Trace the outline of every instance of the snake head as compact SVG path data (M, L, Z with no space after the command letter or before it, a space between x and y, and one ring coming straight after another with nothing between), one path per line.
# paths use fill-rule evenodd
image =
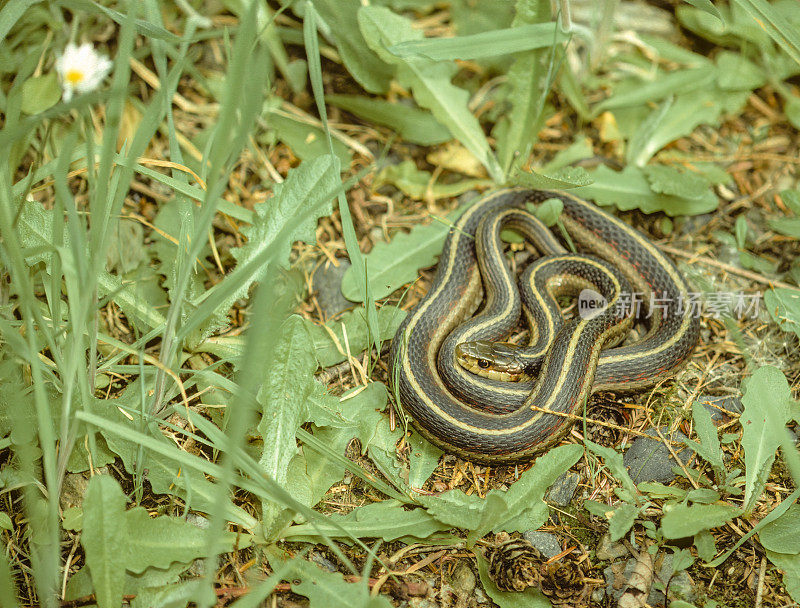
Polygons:
M457 362L466 370L486 378L509 381L521 381L525 376L525 370L517 355L518 346L514 344L501 342L493 342L480 340L457 344L455 353Z

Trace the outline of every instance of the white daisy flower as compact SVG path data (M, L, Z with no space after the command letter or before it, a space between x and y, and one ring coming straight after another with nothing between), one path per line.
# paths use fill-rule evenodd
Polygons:
M70 101L75 93L82 94L95 90L111 69L113 63L106 57L96 52L90 43L85 43L78 46L71 43L65 47L63 54L56 60L56 68L62 85L64 101Z

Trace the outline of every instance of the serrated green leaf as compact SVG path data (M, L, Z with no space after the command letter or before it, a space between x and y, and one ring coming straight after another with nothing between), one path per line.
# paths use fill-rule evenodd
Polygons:
M703 530L694 535L694 544L697 550L698 556L705 562L710 562L716 553L716 546L714 536L707 530Z
M156 494L170 494L180 497L192 507L202 511L210 511L219 499L217 486L196 470L182 467L173 459L168 458L153 450L145 451L143 461L139 444L125 439L119 434L108 431L104 425L99 430L106 442L109 449L121 458L126 470L132 474L141 469L147 469L147 480ZM92 411L107 420L118 424L127 429L141 428L136 417L141 409L141 380L136 380L128 385L117 399L109 400L95 400L92 404ZM226 510L228 518L247 529L254 529L257 525L257 520L241 508L230 503ZM152 438L163 446L178 450L175 445L159 433ZM133 421L127 416L135 416ZM121 408L127 415L123 414Z
M424 57L433 61L478 59L522 52L543 48L548 48L565 40L566 36L554 22L525 24L510 28L479 33L451 38L435 38L404 41L389 47L389 51L398 57L405 58Z
M291 244L299 240L312 244L316 242L316 230L317 218L332 212L332 199L339 182L339 178L334 159L329 155L321 155L312 160L303 162L300 166L290 172L286 180L281 184L276 184L274 188L274 196L267 201L256 205L252 225L242 230L249 241L242 247L230 250L240 266L258 256L272 242L292 217L304 216L303 221L284 243L278 244L278 249L275 255L278 263L284 267L288 263ZM253 277L254 281L260 280L262 276L258 274Z
M150 517L146 509L139 507L126 511L125 516L127 539L117 550L125 556L125 568L132 573L141 574L149 567L166 568L175 562L188 563L197 558L206 556L210 547L206 531L182 519L168 516ZM217 548L224 552L245 548L249 545L250 537L233 532L225 532L216 536Z
M396 165L389 165L380 171L373 182L373 188L378 188L385 183L393 185L412 198L420 200L447 198L451 198L472 190L485 188L492 185L490 181L481 179L466 179L451 183L440 183L434 180L433 176L430 172L417 169L416 165L413 160L408 159Z
M440 522L423 509L406 510L400 502L393 500L385 500L356 508L346 515L330 515L330 519L337 522L341 527L331 525L327 526L318 522L293 526L284 531L282 538L308 542L317 542L326 535L332 538L347 538L340 528L344 528L354 538L381 538L385 541L391 541L406 537L424 539L436 532L449 530L450 526Z
M624 537L632 527L639 513L639 508L634 504L625 503L614 509L609 522L609 533L611 542L615 542Z
M403 285L416 279L418 275L418 269L432 265L441 251L442 245L450 228L450 221L454 221L463 208L448 216L448 221L436 220L426 225L415 225L409 233L398 232L390 243L377 242L365 259L369 273L369 289L376 300L385 297ZM342 281L342 293L352 301L360 301L360 289L356 282L356 274L351 267L345 274Z
M529 172L519 169L514 171L511 177L511 184L524 186L535 189L556 190L562 190L589 185L593 182L586 170L580 167L563 167L549 175L541 172Z
M689 440L686 441L687 445L691 448L711 465L718 476L723 475L725 469L722 457L722 452L716 428L714 424L709 411L699 402L694 402L692 410L695 427L695 431L700 439L699 443Z
M781 371L771 366L765 366L757 370L743 384L744 395L742 401L744 409L740 417L740 423L743 429L741 444L744 450L745 470L744 512L750 512L761 495L775 457L775 452L781 444L781 436L790 417L790 408L793 401L787 380Z
M383 7L363 6L358 13L359 26L369 46L385 61L397 67L397 78L401 85L412 89L412 93L419 106L430 109L437 120L449 130L484 166L496 182L502 182L503 174L478 121L468 108L469 93L450 83L456 67L451 64L437 63L421 58L399 58L386 49L405 41L422 39L422 32L413 28L410 20L395 14Z
M653 191L642 169L629 165L619 173L602 165L588 174L595 181L590 185L574 189L573 193L582 197L595 200L600 205L614 204L621 210L639 209L646 213L661 211L670 216L703 214L711 211L717 207L719 201L710 189L701 199L689 199L669 194L661 194Z
M61 99L61 90L59 84L57 75L53 72L39 76L31 77L25 81L22 87L22 98L21 107L22 111L28 114L36 114L45 110L56 104Z
M368 121L391 128L399 134L403 140L413 143L429 146L443 143L453 138L448 129L437 121L431 113L418 108L377 98L370 98L358 95L328 95L325 99L329 103Z
M710 183L703 175L689 171L682 171L670 165L646 165L642 170L653 192L681 197L686 199L700 201L707 198L710 190Z
M764 296L765 306L774 322L784 331L789 331L793 332L800 338L800 289L778 288L774 288L765 292Z
M540 456L532 467L523 473L514 483L508 491L493 490L488 493L486 499L482 500L472 496L468 496L459 490L452 490L436 496L420 496L419 500L438 520L450 525L471 530L469 539L473 542L484 535L490 530L497 532L516 528L519 518L529 509L537 509L543 501L544 494L557 478L577 462L583 454L583 448L576 444L556 448Z
M125 580L126 557L122 550L127 540L127 531L125 515L126 498L117 482L108 475L96 475L90 480L83 505L85 521L80 539L86 555L86 562L90 571L95 595L99 608L115 608L121 605Z
M423 438L416 432L409 436L408 441L410 448L409 457L409 477L408 482L412 489L421 489L435 469L443 452L435 446Z
M693 536L703 530L709 530L723 525L741 514L741 510L735 506L723 503L709 505L701 504L689 506L682 504L674 506L662 519L661 524L665 539L673 539Z
M299 560L293 564L292 585L293 592L306 597L310 600L310 608L391 608L391 602L384 596L371 597L366 582L349 583L344 580L341 574L337 572L333 573L326 571L307 561ZM297 584L294 580L299 578L301 582Z
M273 360L267 363L264 375L265 379L258 394L262 417L257 429L263 440L263 447L258 466L280 485L286 482L289 463L297 452L295 432L307 420L308 412L307 400L316 383L312 376L316 366L311 338L301 317L296 315L289 318L281 327L281 335L277 337ZM273 505L264 505L264 519L271 524L276 514Z

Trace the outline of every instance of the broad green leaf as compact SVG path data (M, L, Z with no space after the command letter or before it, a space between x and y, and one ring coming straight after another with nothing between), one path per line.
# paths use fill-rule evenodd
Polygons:
M723 476L725 469L722 457L722 452L716 428L712 420L710 412L699 402L695 401L692 408L695 427L695 431L700 441L699 443L690 440L686 440L687 445L691 448L713 467L717 476Z
M694 535L694 541L693 541L700 559L707 563L711 561L716 553L716 546L714 536L707 530L703 530Z
M243 247L231 249L231 252L239 265L243 265L257 256L273 241L292 217L303 216L303 221L284 243L278 243L278 249L275 255L280 266L288 264L290 248L293 242L300 240L312 244L316 242L316 230L317 218L332 212L331 200L340 181L333 159L328 155L322 155L312 160L303 162L300 166L290 172L285 182L274 185L274 196L267 201L256 205L252 225L242 230L249 240ZM262 279L261 275L257 274L251 280L256 281Z
M658 140L654 140L657 133L674 102L673 96L667 98L647 116L630 139L626 154L627 163L641 167L645 165L661 146Z
M389 88L390 82L394 74L394 68L382 60L370 50L359 28L357 16L358 10L362 4L359 0L314 0L314 7L330 29L330 33L334 39L345 67L362 87L372 93L385 93Z
M408 233L398 232L389 243L378 242L365 258L369 272L369 289L376 300L388 295L406 283L416 280L418 276L418 269L433 265L437 256L441 253L442 245L450 228L449 220L455 220L452 213L447 221L437 220L425 225L416 225ZM359 287L356 283L356 274L350 267L345 274L342 281L342 292L349 300L360 301Z
M209 545L207 531L184 520L167 515L151 518L145 508L137 507L126 511L125 516L127 535L125 542L117 549L125 558L125 568L130 572L141 575L148 567L167 568L174 562L189 563L195 559L208 555ZM224 532L216 536L217 548L224 552L245 548L249 545L249 537L233 532Z
M800 218L791 217L793 218L783 217L785 218L770 218L766 220L769 228L781 234L792 237L796 239L800 239Z
M420 496L419 500L438 520L450 525L471 530L470 538L472 543L491 530L497 532L510 529L515 529L520 517L528 510L537 510L543 502L544 494L557 478L577 462L583 454L583 449L580 445L574 444L555 448L540 456L532 467L523 473L514 483L508 491L493 490L488 493L486 499L482 500L472 496L468 496L459 490L452 490L436 496Z
M435 469L443 452L435 446L420 436L418 433L414 432L408 438L408 443L410 447L409 457L409 476L408 482L412 489L421 489Z
M411 198L423 200L455 197L466 192L491 186L492 184L489 180L479 179L467 179L449 183L440 183L434 180L433 175L427 171L417 169L416 165L413 160L408 159L396 165L389 165L379 172L372 184L373 188L378 188L384 184L391 184L395 186Z
M778 288L774 288L765 292L764 297L765 306L774 322L784 331L789 331L793 332L800 338L800 289Z
M493 522L491 529L496 532L504 530L504 523L543 501L545 493L549 488L560 476L571 468L582 456L584 452L583 447L577 444L570 444L554 448L539 456L532 467L519 476L504 495L506 506L506 511L503 515L504 519Z
M316 383L312 375L317 366L311 339L301 317L293 315L284 323L274 351L274 360L267 362L264 374L264 382L259 390L258 399L262 408L262 417L257 429L264 442L259 463L259 468L281 485L286 483L289 462L297 452L295 432L307 419L308 407L306 402ZM264 519L271 524L276 514L274 505L264 505Z
M520 169L515 170L511 178L512 185L520 185L535 189L556 190L562 190L591 185L592 181L585 169L578 167L564 167L549 175L541 172L528 172Z
M511 104L510 112L501 113L493 130L497 143L498 154L503 171L507 176L512 167L520 167L526 163L544 120L545 101L558 69L556 62L563 57L560 47L560 28L550 29L552 36L550 42L542 47L517 54L507 72L508 80L506 102ZM553 28L551 7L540 0L529 2L518 2L512 24L516 30ZM578 92L571 97L579 99L578 107L583 110L583 96Z
M609 532L611 541L615 542L624 537L632 527L639 513L639 509L635 504L623 503L614 510L609 521Z
M724 20L722 15L719 10L714 4L711 0L686 0L687 3L692 5L701 10L717 18L724 26Z
M783 574L783 581L786 591L795 602L800 602L800 554L789 554L779 553L767 550L766 555L771 562L780 569Z
M178 581L181 574L189 568L192 564L180 564L176 563L166 569L150 568L141 574L125 573L124 595L137 595L148 589L157 588ZM68 601L91 595L93 591L91 576L88 568L84 567L69 577L64 599ZM148 608L147 604L143 605L135 600L131 608Z
M443 523L455 527L471 530L478 527L485 504L485 500L475 495L467 495L459 489L454 489L435 495L420 495L418 499L421 504L426 507L427 511Z
M450 526L440 522L425 510L420 508L409 510L404 509L403 504L394 500L385 500L356 508L345 516L335 514L328 517L342 526L328 526L318 523L292 526L283 532L282 538L307 542L319 542L322 534L334 538L348 538L342 531L343 527L354 538L381 538L385 541L392 541L405 537L423 539L437 532L449 530Z
M404 41L389 47L390 52L401 58L412 58L421 56L434 61L449 60L462 60L477 59L507 54L511 54L543 48L548 48L564 41L566 37L555 22L526 24L510 28L479 33L451 38L434 38Z
M795 504L789 507L787 511L775 520L763 527L759 534L759 541L764 548L771 551L788 554L796 554L800 553L800 536L798 536L798 530L800 530L800 505Z
M440 144L451 140L452 136L447 128L440 124L431 113L424 110L399 103L394 103L378 98L371 98L359 95L328 95L325 99L330 104L347 111L365 120L391 128L399 134L403 140L413 143L428 146Z
M800 215L800 190L793 190L788 189L780 191L780 195L783 201L792 211L796 215Z
M320 158L324 158L328 153L329 147L324 130L314 125L310 125L283 114L272 112L266 115L265 119L269 126L275 130L277 138L287 145L295 155L305 161L312 162ZM348 147L339 140L332 140L332 145L336 156L344 167L350 166L352 155ZM270 200L263 204L270 204Z
M670 96L706 88L713 82L717 75L717 70L715 66L703 66L695 68L666 73L658 73L653 76L651 81L643 83L639 81L634 85L633 80L625 91L614 94L594 107L593 112L596 116L604 111L622 107L634 106L661 101Z
M532 587L528 588L522 592L510 592L500 591L489 576L489 572L488 563L482 553L475 551L479 574L483 588L495 604L502 608L552 608L551 602L538 590Z
M693 536L703 530L709 530L723 525L741 514L741 510L735 506L723 503L709 505L701 504L689 506L681 504L675 506L665 514L661 521L661 525L665 538L673 539Z
M326 571L307 561L298 560L293 563L292 584L292 592L307 597L310 601L310 608L391 608L391 602L384 596L371 597L365 580L355 583L347 583L339 572L333 573ZM299 579L300 583L295 582Z
M744 512L751 512L761 495L775 457L775 452L781 444L781 434L790 417L790 406L793 402L788 383L783 373L776 368L768 366L757 369L743 384L744 394L742 401L744 409L740 417L740 423L743 430L741 444L744 450L745 476Z
M634 162L638 165L643 165L656 153L669 143L692 133L697 126L702 124L717 125L723 114L736 112L746 101L751 91L732 91L724 92L714 87L709 87L677 95L672 104L667 104L653 111L640 128L644 130L631 140L631 146L635 146L635 151L629 153L629 162Z
M423 39L422 31L413 29L411 22L383 7L363 6L358 13L359 25L368 45L385 61L397 67L397 78L401 85L412 89L412 93L419 106L430 109L437 120L449 130L484 166L495 181L501 182L503 174L478 121L468 108L469 93L450 83L455 71L455 65L434 62L420 58L398 58L386 48L406 41Z
M751 62L740 54L722 50L716 57L716 62L719 69L718 84L723 91L751 91L764 85L767 79L763 69Z
M121 605L125 580L126 555L122 549L128 540L128 534L125 513L126 498L115 479L107 475L96 475L90 480L83 505L84 513L84 523L81 539L92 580L95 595L99 608L115 608Z
M21 107L24 112L28 114L36 114L45 110L56 104L61 99L61 91L57 76L54 71L40 76L32 77L26 80L22 87L22 100Z
M594 200L601 205L614 204L621 210L639 209L646 213L662 211L670 216L703 214L711 211L717 207L719 201L709 189L708 194L701 199L689 199L673 195L661 194L653 191L643 171L637 167L630 165L618 173L603 165L588 173L594 181L591 185L575 188L572 192L579 196Z
M710 189L711 182L701 174L689 171L682 171L673 166L652 164L641 168L647 179L653 192L675 196L690 200L703 201L709 198L713 193Z

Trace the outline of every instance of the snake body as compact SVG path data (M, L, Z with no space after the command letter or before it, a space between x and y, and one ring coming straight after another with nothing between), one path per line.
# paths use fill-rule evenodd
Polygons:
M446 237L435 278L428 293L398 328L391 349L392 372L391 383L404 410L410 414L419 433L444 450L477 462L505 463L525 460L558 442L572 425L571 417L585 402L591 392L598 390L644 388L671 376L689 357L698 339L699 323L689 305L689 287L672 262L635 229L587 202L568 193L512 188L491 193L463 213ZM523 210L527 203L541 202L555 197L563 203L562 221L574 242L615 266L643 300L656 296L650 330L642 341L632 346L619 347L600 353L603 345L618 338L622 326L611 313L592 319L574 319L566 322L557 333L542 362L538 378L531 382L493 382L464 374L451 352L452 340L445 351L441 350L450 333L474 313L483 291L474 236L483 217L507 210ZM446 366L457 383L469 378L468 395L474 390L485 390L480 405L471 404L447 386L438 366ZM620 284L610 290L621 298L624 286Z

